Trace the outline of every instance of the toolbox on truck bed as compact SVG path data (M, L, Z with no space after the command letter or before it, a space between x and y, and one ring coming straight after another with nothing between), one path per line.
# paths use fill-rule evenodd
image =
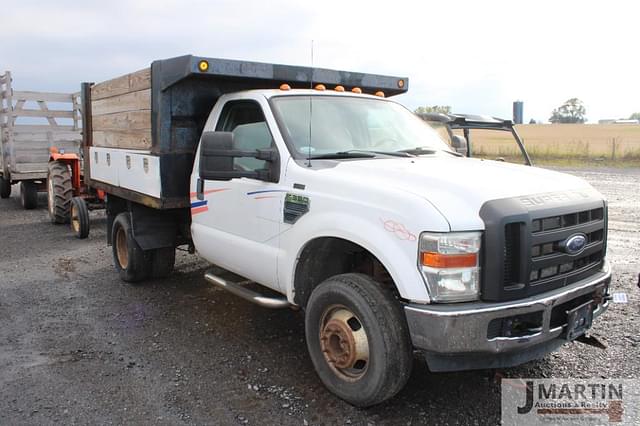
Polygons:
M198 142L209 113L220 96L227 93L253 89L275 89L286 83L292 88L309 88L311 84L342 85L347 91L358 86L365 94L383 90L388 97L408 91L408 82L406 78L305 67L200 57L187 55L170 59L153 61L151 67L111 80L96 84L85 83L82 90L84 122L87 130L84 135L85 155L90 161L85 162L85 173L91 186L104 190L117 196L155 208L165 209L189 207L189 179Z

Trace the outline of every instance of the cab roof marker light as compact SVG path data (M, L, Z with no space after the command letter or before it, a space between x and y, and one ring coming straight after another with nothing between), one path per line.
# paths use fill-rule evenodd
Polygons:
M326 90L326 88L323 84L319 84L315 86L315 90L322 91Z
M334 88L334 90L337 92L344 92L345 90L345 88L343 86L339 85Z
M375 96L382 97L383 97L384 99L385 95L383 91L376 91L375 94Z
M352 88L351 92L358 94L362 94L362 89L358 87L353 87L355 88Z
M291 90L291 88L289 84L284 83L279 86L279 88L280 90L285 91Z

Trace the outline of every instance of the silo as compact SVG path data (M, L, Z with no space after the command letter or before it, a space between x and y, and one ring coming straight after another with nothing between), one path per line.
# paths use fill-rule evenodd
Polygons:
M516 101L514 102L513 103L513 120L514 124L522 124L523 122L523 101Z

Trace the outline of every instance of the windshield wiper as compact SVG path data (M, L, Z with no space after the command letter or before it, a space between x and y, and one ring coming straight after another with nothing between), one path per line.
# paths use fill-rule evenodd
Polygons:
M408 152L396 151L386 151L364 150L352 149L354 150L342 151L333 153L314 155L316 156L311 156L311 159L331 159L354 158L372 158L378 155L384 155L398 157L414 157L414 155Z
M374 158L376 154L366 152L358 151L353 152L351 151L345 151L341 152L337 152L324 154L312 155L307 158L312 159L340 159L361 158Z
M420 147L416 147L416 148L407 149L399 151L398 152L408 153L413 155L416 156L434 154L439 151L443 152L459 157L463 156L462 155L456 152L451 151L447 150L437 150L429 148Z

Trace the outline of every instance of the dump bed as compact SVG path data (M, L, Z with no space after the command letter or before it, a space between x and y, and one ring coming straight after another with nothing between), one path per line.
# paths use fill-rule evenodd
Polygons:
M252 89L274 89L287 82L292 88L309 88L310 84L341 85L348 90L358 86L365 94L383 90L389 97L408 90L408 80L403 78L325 69L199 57L188 55L154 62L148 68L98 84L83 84L82 94L84 107L86 156L90 157L85 174L90 176L90 185L116 195L157 208L189 207L189 179L199 138L211 109L222 94Z
M0 175L13 182L25 180L46 180L50 148L55 147L61 151L79 153L82 138L80 124L80 97L78 93L56 93L13 90L11 73L8 71L0 76L0 130L1 134L0 153Z

